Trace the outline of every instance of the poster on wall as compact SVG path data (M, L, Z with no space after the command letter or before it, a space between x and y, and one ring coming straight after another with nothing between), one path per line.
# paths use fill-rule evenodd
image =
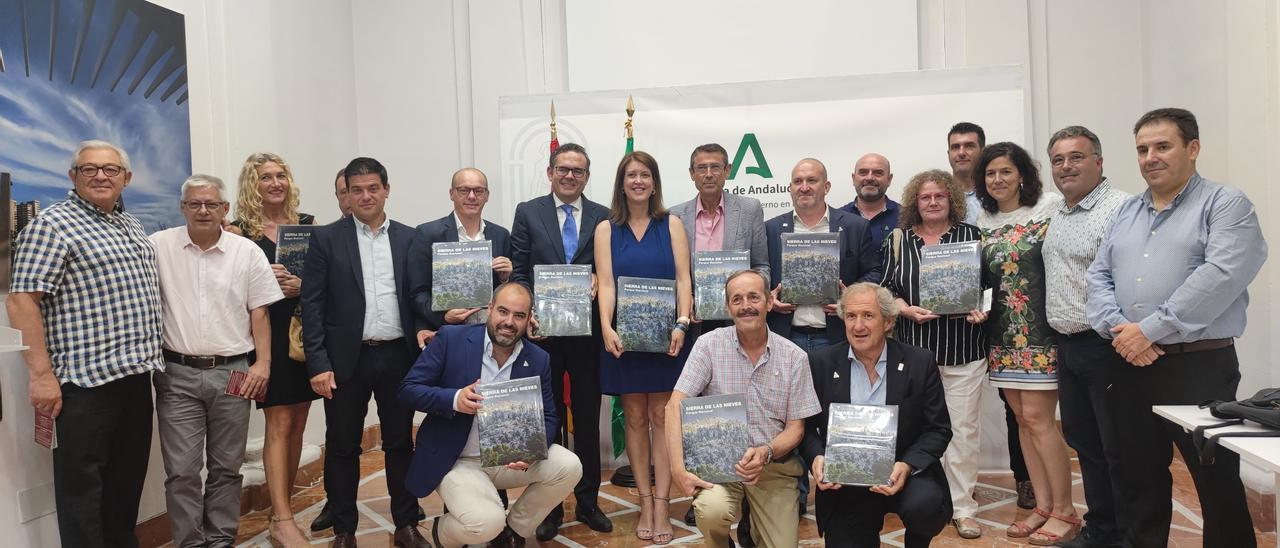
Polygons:
M43 209L65 198L73 185L67 174L78 142L94 138L115 143L128 153L133 175L121 199L127 211L139 218L148 233L184 223L178 204L181 184L191 172L191 147L187 85L187 57L183 15L142 0L0 0L0 144L0 171L12 173L12 237Z
M554 100L559 144L574 142L584 145L590 155L592 172L585 193L591 199L609 206L616 168L625 151L625 108L629 96L634 98L634 148L652 153L659 163L665 206L672 207L697 195L689 173L690 154L696 146L717 142L725 148L731 168L726 170L725 192L754 197L762 203L766 220L792 209L789 191L791 169L802 159L815 158L825 163L832 186L826 201L836 208L851 202L854 195L851 176L855 162L863 154L875 152L888 157L895 179L887 194L896 201L912 175L928 169L948 169L946 133L955 122L968 121L984 126L988 142L1013 141L1037 148L1030 139L1024 73L1020 66L989 67L609 91L502 97L499 104L501 171L489 177L495 189L489 206L498 208L495 218L512 218L517 203L550 192L546 171L550 147L550 105Z

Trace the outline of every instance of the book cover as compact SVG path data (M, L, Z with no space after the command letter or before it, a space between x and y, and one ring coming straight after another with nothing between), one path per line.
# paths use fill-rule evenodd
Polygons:
M823 470L824 480L831 483L860 486L887 485L894 464L897 434L897 406L860 405L832 403L829 410L829 420Z
M478 385L477 392L484 397L476 416L482 467L500 466L515 462L532 463L546 458L548 448L545 429L541 377L535 376Z
M963 242L922 246L919 279L919 290L920 306L938 315L965 314L981 306L982 293L981 282L981 249L979 240Z
M255 397L249 397L246 393L246 383L248 379L248 373L241 371L233 370L230 375L227 385L224 390L225 394L245 399L249 399L258 402L265 402L266 396L266 391L264 390Z
M292 275L301 277L309 244L310 237L316 225L278 225L277 230L277 241L275 263L283 265Z
M56 426L56 420L51 413L34 408L34 442L43 447L49 449L56 449L58 445L57 441Z
M536 336L592 336L591 265L534 265L534 311L539 324Z
M786 303L800 305L836 303L839 297L839 233L781 233L782 257L782 271L781 275L782 293L781 298Z
M492 243L488 240L472 242L439 242L432 244L432 311L440 311L488 306L493 294Z
M682 441L685 469L702 479L712 483L728 483L741 481L734 468L744 455L749 443L746 410L746 397L744 393L687 398L681 401Z
M725 284L729 276L739 271L750 268L749 251L695 251L693 269L695 284L695 307L697 318L701 320L724 320L731 319L726 303Z
M617 279L617 329L624 351L666 353L670 347L671 333L676 317L675 280L628 277L624 276Z

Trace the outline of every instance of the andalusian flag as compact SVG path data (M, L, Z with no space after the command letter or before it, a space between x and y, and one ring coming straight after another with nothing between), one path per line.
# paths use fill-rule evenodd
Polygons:
M625 425L621 399L616 396L612 398L611 425L613 451L615 459L625 451ZM634 152L634 142L632 117L635 111L633 98L629 95L626 108L627 118L624 125L626 138L625 155Z

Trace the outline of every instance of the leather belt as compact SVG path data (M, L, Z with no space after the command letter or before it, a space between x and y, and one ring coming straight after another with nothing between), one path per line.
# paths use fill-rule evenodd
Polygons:
M817 335L826 334L826 328L813 327L807 326L792 326L791 329L793 332L807 335Z
M242 359L248 358L249 353L242 353L237 355L227 356L201 356L184 354L165 349L162 351L163 356L166 361L192 367L206 369L212 368Z
M369 339L363 340L361 344L365 346L375 347L384 345L395 342L399 342L403 340L403 338L398 338L394 339L386 340Z
M1230 347L1234 344L1234 338L1221 338L1217 339L1205 339L1197 341L1184 343L1162 344L1156 345L1163 350L1165 354L1175 354L1201 351L1214 350Z

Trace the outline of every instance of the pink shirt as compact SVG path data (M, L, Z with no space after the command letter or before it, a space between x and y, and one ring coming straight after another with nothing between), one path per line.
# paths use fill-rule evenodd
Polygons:
M284 299L266 256L258 246L248 239L224 231L216 245L205 251L191 241L186 225L154 233L149 237L155 249L162 301L163 345L166 349L189 355L235 355L252 351L254 347L250 324L250 310Z
M701 197L695 198L696 207L695 220L695 235L693 251L718 251L722 250L724 239L724 218L723 195L714 210L710 211L704 209Z

